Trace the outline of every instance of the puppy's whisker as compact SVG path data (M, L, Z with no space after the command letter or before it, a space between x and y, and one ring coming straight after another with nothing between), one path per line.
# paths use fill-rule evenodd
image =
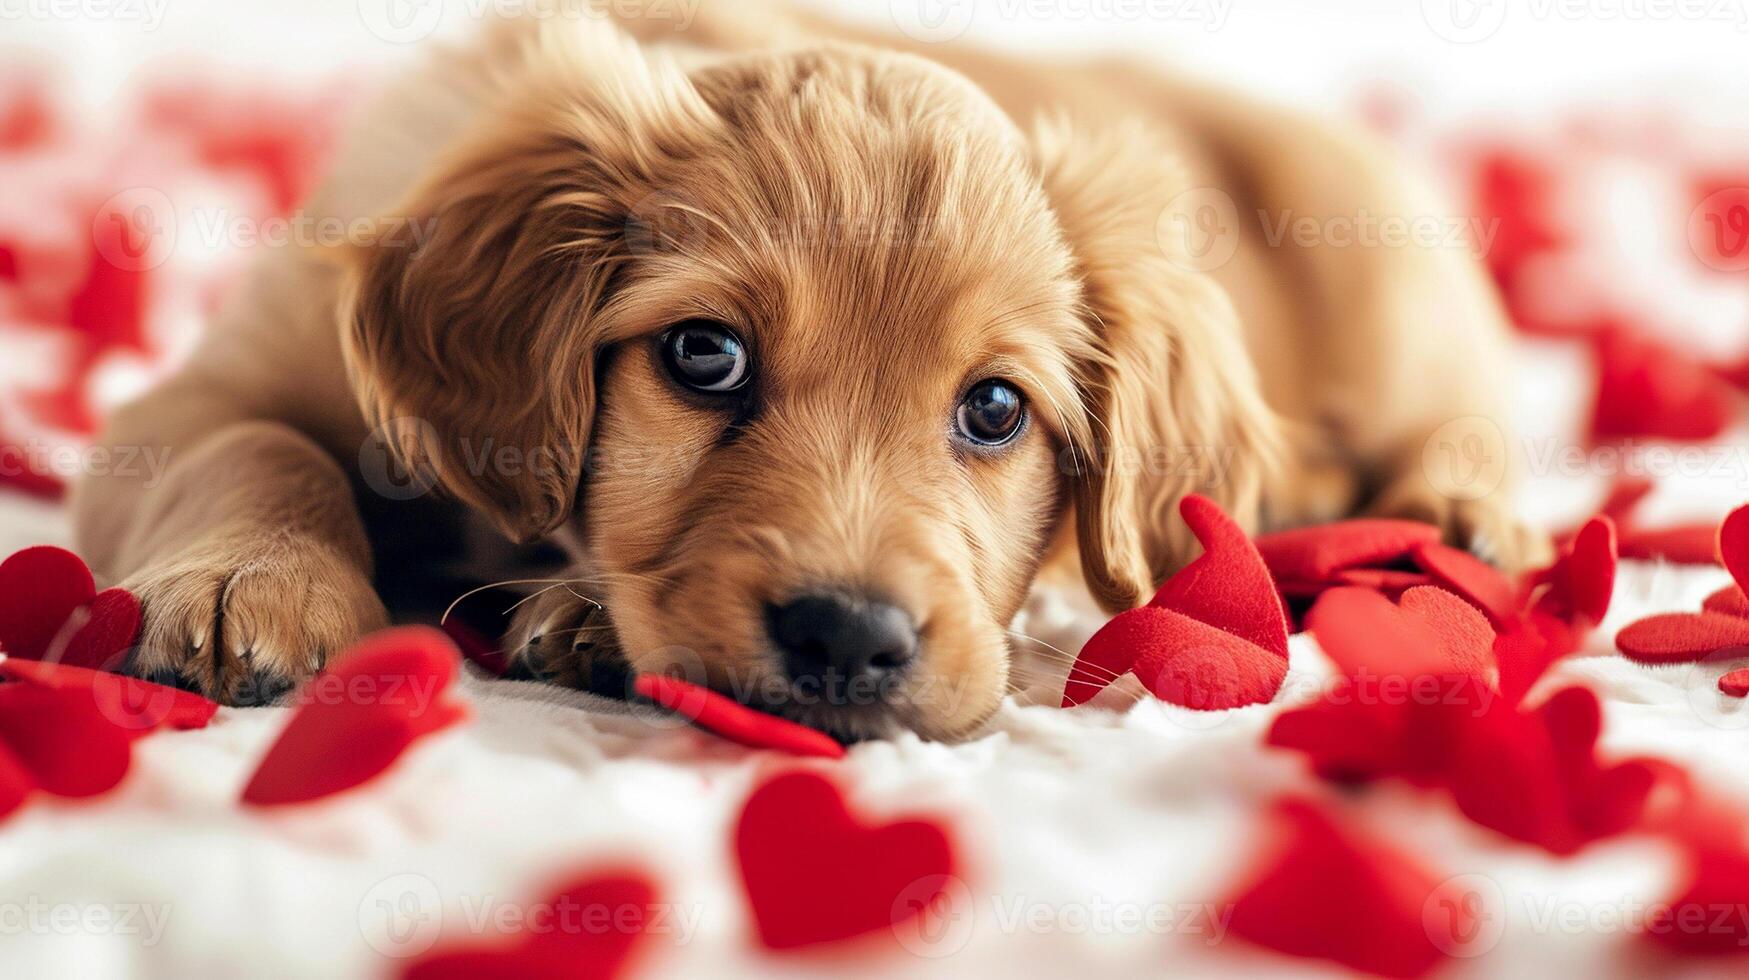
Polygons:
M573 583L580 580L570 579L541 578L537 579L506 580L489 583L467 591L450 603L440 618L439 625L443 625L459 604L474 595L502 587L516 585L548 585L553 588ZM534 594L538 595L550 590L550 588Z

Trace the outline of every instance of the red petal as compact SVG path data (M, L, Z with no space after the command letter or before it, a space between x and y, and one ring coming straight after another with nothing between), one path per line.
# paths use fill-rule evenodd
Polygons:
M305 686L298 696L299 708L261 762L242 794L244 802L264 806L311 801L360 785L383 772L419 738L456 723L468 715L465 706L444 697L457 672L460 652L440 631L425 627L403 627L377 633L338 659L337 664Z
M935 915L936 902L957 874L954 850L946 830L935 821L915 819L878 825L864 824L849 812L836 785L813 772L794 771L771 778L754 791L741 812L735 832L735 846L742 882L762 944L778 951L835 942L875 933L888 933L919 915Z
M800 756L842 758L845 754L844 746L822 732L748 707L707 688L674 678L658 675L644 674L635 678L634 689L638 694L682 715L695 724L724 738L752 748L777 750Z
M1721 692L1732 697L1742 698L1749 695L1749 667L1732 671L1720 677L1718 687Z
M1667 664L1697 662L1722 651L1749 647L1749 621L1737 617L1708 612L1661 614L1637 621L1624 628L1616 636L1617 649L1628 658L1644 664Z
M0 661L0 677L88 698L102 716L111 724L137 738L165 724L178 729L204 728L215 715L218 705L200 695L125 676L53 662L8 659Z
M1288 660L1248 641L1173 611L1150 608L1134 612L1154 611L1149 639L1139 650L1133 672L1149 691L1166 702L1198 710L1222 710L1272 701L1285 679Z
M1180 502L1180 514L1201 543L1205 553L1162 584L1150 604L1175 611L1239 637L1284 659L1288 658L1286 613L1269 571L1257 549L1244 531L1211 500L1192 494Z
M1703 610L1724 615L1730 615L1749 619L1749 598L1738 585L1733 584L1722 588L1708 597L1703 603Z
M1418 546L1414 554L1415 563L1429 573L1438 584L1462 597L1482 611L1496 627L1504 626L1515 616L1519 605L1516 585L1498 570L1468 553L1439 543Z
M636 948L643 942L659 908L657 888L645 874L632 870L595 875L578 882L532 908L549 910L515 938L521 941L506 949L503 940L436 949L408 966L402 975L405 980L473 980L487 976L496 980L605 980L626 975Z
M1416 522L1382 519L1360 519L1273 533L1256 538L1256 546L1271 572L1278 581L1314 582L1327 580L1337 572L1349 568L1385 565L1406 557L1420 544L1438 541L1440 532L1433 525Z
M95 585L90 571L77 556L61 548L42 546L19 551L0 564L0 649L13 656L40 660L47 654L72 614L93 600Z
M1468 934L1474 916L1460 896L1442 894L1441 877L1420 866L1412 857L1339 825L1333 814L1308 800L1284 800L1275 807L1279 839L1273 844L1271 861L1239 890L1229 903L1231 932L1253 943L1290 956L1328 960L1357 971L1389 977L1419 977L1445 961L1444 949L1457 948L1454 939Z
M123 778L131 761L128 736L102 716L91 701L66 693L24 684L0 685L0 738L44 791L63 797L90 797L110 790Z

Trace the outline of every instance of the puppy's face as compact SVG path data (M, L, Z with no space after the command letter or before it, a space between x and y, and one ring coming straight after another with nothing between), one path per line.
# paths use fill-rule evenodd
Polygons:
M886 77L870 63L820 57L705 72L696 85L728 127L714 152L672 167L633 217L632 243L600 314L617 340L600 357L597 410L577 521L622 649L635 670L681 669L743 700L846 736L871 736L902 726L942 738L970 730L997 706L1007 682L1007 632L1061 510L1063 422L1052 406L1073 402L1072 360L1061 341L1079 330L1068 257L1012 129L963 90L917 67ZM957 127L925 125L914 115L883 119L871 93L896 84L918 85L917 98L956 105Z
M917 59L849 49L763 55L682 71L655 68L618 41L582 50L548 33L495 122L417 191L411 209L434 218L435 235L417 256L371 254L351 283L348 352L366 411L377 419L421 418L397 449L517 536L571 523L586 548L588 583L610 614L620 648L635 671L676 670L744 700L850 738L906 729L946 739L974 730L1006 693L1008 624L1071 500L1085 569L1096 594L1114 608L1134 603L1169 555L1146 547L1131 525L1163 511L1183 488L1152 493L1105 477L1095 439L1159 439L1174 410L1217 420L1218 394L1168 388L1168 368L1196 351L1157 323L1125 324L1171 277L1171 268L1147 270L1141 292L1096 283L1129 259L1073 252L1062 222L1078 215L1085 237L1120 229L1113 253L1151 241L1153 213L1097 183L1118 157L1102 152L1088 175L1053 165L969 82ZM510 473L468 465L485 443L558 464ZM1159 361L1159 377L1120 383L1109 375L1130 349ZM1072 190L1047 196L1052 177Z

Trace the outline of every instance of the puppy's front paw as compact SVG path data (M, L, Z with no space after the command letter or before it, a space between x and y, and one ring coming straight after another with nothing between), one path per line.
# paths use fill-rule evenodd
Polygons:
M1530 529L1514 516L1507 495L1498 493L1472 499L1461 499L1443 495L1417 473L1403 477L1385 489L1368 509L1370 515L1421 521L1438 525L1447 544L1466 550L1508 572L1515 572L1545 564L1552 559L1552 549L1548 536Z
M608 613L599 603L584 595L580 586L561 584L531 597L519 605L503 644L511 656L513 677L542 680L611 697L625 697L626 669Z
M121 583L141 599L143 622L140 645L125 669L134 676L199 692L225 705L248 706L272 703L304 681L363 634L387 625L387 614L366 576L356 565L316 542L267 539L200 545Z

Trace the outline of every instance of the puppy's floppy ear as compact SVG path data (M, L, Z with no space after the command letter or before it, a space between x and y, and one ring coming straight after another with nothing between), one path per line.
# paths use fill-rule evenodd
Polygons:
M633 44L600 22L555 18L524 38L512 66L493 80L499 90L481 114L481 125L419 184L395 214L427 232L417 249L377 245L352 254L341 299L341 328L348 364L365 415L407 467L489 516L511 538L528 541L559 526L575 507L595 405L594 357L612 340L598 317L614 273L626 260L625 238L632 209L656 187L666 161L706 137L716 119L677 67L647 62Z
M1168 151L1132 128L1089 133L1055 121L1041 126L1034 139L1041 178L1075 258L1084 291L1089 347L1077 366L1084 418L1070 495L1080 556L1088 588L1108 612L1131 608L1145 600L1156 583L1195 556L1196 542L1176 513L1176 503L1189 492L1209 495L1246 528L1255 528L1263 485L1278 467L1281 439L1278 419L1264 402L1234 308L1217 284L1160 241L1155 228L1171 198L1190 187Z

